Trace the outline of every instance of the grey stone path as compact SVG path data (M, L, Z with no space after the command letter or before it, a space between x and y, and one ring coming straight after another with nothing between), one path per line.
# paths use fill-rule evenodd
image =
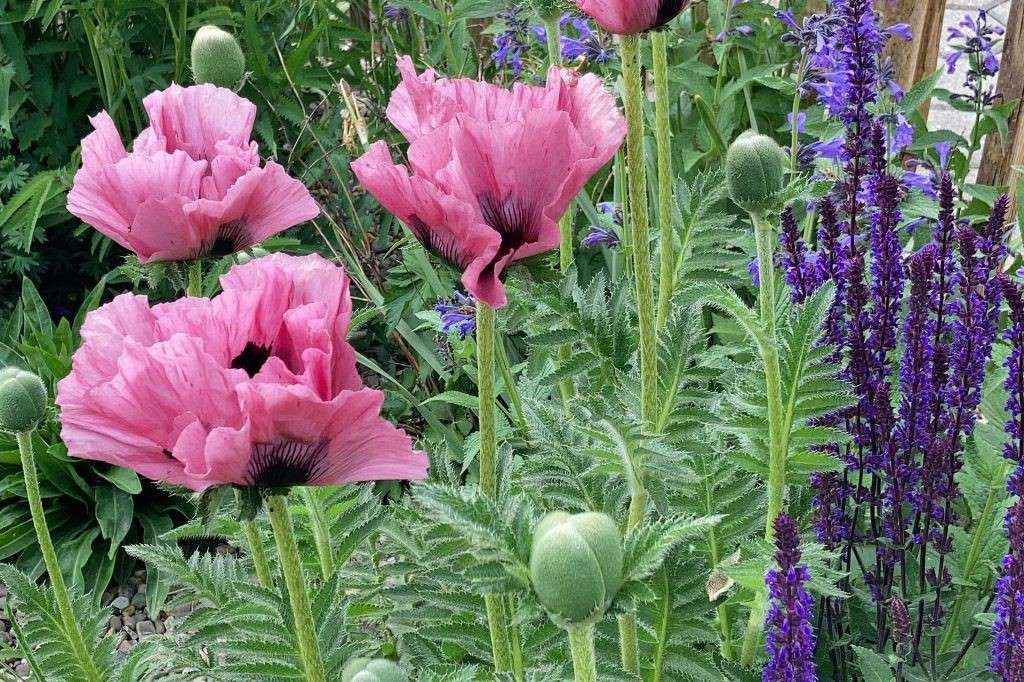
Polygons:
M983 9L989 13L990 20L996 21L1005 27L1010 9L1010 0L950 0L947 4L944 20L943 41L937 66L945 66L945 59L952 51L946 42L949 27L956 26L966 14L976 14ZM955 131L966 137L973 123L973 115L957 111L944 102L933 101L929 117L930 128L943 128ZM966 60L961 60L955 73L950 75L944 71L938 86L954 92L963 90L967 65ZM982 155L976 154L973 163L976 169ZM1001 59L1002 44L997 51Z

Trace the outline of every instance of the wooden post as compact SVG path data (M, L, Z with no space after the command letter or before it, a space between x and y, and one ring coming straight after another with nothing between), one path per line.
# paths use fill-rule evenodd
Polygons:
M896 0L891 3L880 3L886 26L903 22L909 25L913 35L913 40L909 42L896 38L890 41L888 52L894 62L896 81L908 89L914 84L937 69L939 49L943 39L942 29L946 0ZM922 115L927 118L929 104L926 100L921 109Z
M1003 142L997 132L987 136L978 176L980 183L998 186L1010 185L1011 193L1015 188L1012 166L1024 164L1024 116L1019 105L1010 119L1008 138ZM997 89L1005 102L1024 98L1024 12L1024 0L1012 0L1004 43Z

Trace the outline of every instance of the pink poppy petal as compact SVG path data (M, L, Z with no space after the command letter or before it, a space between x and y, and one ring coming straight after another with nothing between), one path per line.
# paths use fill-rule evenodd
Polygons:
M186 213L206 219L211 227L207 239L212 241L221 238L231 241L231 248L237 251L256 244L291 227L312 219L319 214L319 207L302 183L288 175L283 167L271 160L262 168L253 168L240 177L226 192L221 200L201 199L186 207Z
M168 152L182 150L195 159L210 160L217 157L217 143L227 143L240 149L248 149L256 108L253 103L228 89L206 84L184 87L173 84L164 90L151 93L144 98L143 104L149 116L151 127L137 138L133 148L137 151L150 151L158 149Z

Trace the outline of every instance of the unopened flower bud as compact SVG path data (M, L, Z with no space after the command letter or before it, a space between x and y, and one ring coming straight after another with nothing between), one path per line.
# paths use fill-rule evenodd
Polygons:
M622 537L614 521L607 514L592 512L571 515L565 512L551 512L538 525L534 534L530 564L531 580L541 603L553 617L566 623L580 623L602 615L621 586L623 579L623 560Z
M784 186L784 175L785 153L777 143L770 137L747 131L739 136L729 148L726 158L725 166L730 196L737 205L751 213L761 213L775 205Z
M14 367L0 369L0 430L16 433L31 431L45 416L48 403L48 396L46 388L41 379L34 374Z
M242 79L245 69L245 57L238 42L233 35L215 26L207 25L200 28L194 36L191 48L191 60L194 79L196 83L210 83L218 86L232 89L236 88Z
M408 678L404 671L393 661L381 658L374 659L366 658L357 658L350 661L342 671L341 682L408 682Z

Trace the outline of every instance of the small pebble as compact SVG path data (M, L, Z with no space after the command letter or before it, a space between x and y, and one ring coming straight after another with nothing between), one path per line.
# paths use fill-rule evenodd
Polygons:
M154 623L148 620L144 620L137 623L136 629L140 638L149 635L156 634L156 629Z
M121 595L114 599L109 603L111 607L117 610L122 610L129 606L130 602L129 597Z

